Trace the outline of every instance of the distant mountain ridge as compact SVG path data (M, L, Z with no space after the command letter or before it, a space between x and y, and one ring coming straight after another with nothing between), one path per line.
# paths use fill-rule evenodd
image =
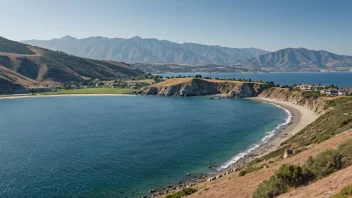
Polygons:
M179 64L199 65L212 64L232 64L269 52L256 48L232 48L217 46L213 46L190 43L185 43L181 44L165 40L149 39L144 39L139 37L135 37L128 39L118 38L92 37L80 39L77 39L71 36L66 36L58 39L44 40L32 40L22 41L23 43L53 50L57 50L78 56L97 59L121 61L130 63Z
M337 55L323 50L316 51L303 48L288 48L279 50L275 52L269 52L255 48L232 48L217 46L211 46L192 43L185 43L181 44L172 42L166 40L146 39L135 37L129 39L98 37L93 37L78 39L71 36L66 36L58 39L44 40L33 40L23 41L23 43L61 51L78 56L96 59L112 60L133 63L141 63L139 68L143 69L143 64L153 64L157 65L170 64L198 66L211 65L222 65L230 68L226 70L232 71L231 67L236 67L249 69L252 71L280 71L284 72L289 71L352 71L352 56ZM171 72L166 67L158 66L159 69L151 72L159 73L161 71ZM214 72L219 70L214 66Z
M352 56L347 56L334 54L323 50L316 51L303 48L287 48L278 51L260 55L255 58L249 59L242 64L244 65L257 68L268 67L274 67L278 69L308 69L312 70L317 69L329 69L343 67L352 67Z

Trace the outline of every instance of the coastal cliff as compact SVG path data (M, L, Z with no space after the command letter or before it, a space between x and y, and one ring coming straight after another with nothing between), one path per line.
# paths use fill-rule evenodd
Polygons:
M258 96L258 97L265 98L277 99L278 100L285 101L298 105L308 108L313 111L317 114L320 115L325 113L325 100L322 98L318 97L310 96L307 91L291 91L287 88L271 87L261 92Z
M175 96L199 96L204 95L225 94L230 98L235 98L252 97L257 96L263 91L273 86L267 83L249 82L238 81L224 80L202 79L196 78L176 78L174 79L166 80L166 81L144 87L135 93L137 94L148 95Z

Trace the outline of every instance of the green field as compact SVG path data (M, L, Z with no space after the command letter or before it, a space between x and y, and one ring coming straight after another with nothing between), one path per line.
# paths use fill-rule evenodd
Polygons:
M155 82L154 79L143 79L139 80L130 80L125 82L139 82L150 83L151 84Z
M65 90L61 90L57 92L52 92L38 93L41 95L54 95L73 94L128 94L134 91L135 91L135 89L127 88L88 88L86 89L77 89Z

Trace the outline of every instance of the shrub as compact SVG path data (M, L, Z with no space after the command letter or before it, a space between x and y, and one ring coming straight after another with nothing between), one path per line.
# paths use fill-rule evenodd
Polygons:
M342 168L343 165L342 156L338 151L334 150L329 150L319 154L314 158L310 156L307 161L306 163L306 167L310 173L311 172L316 178L321 178L334 172Z
M190 188L185 188L180 191L170 195L168 195L164 198L180 198L187 195L190 195L196 192L197 190Z
M284 164L276 171L275 176L279 179L286 184L291 187L296 187L302 185L305 179L305 175L304 175L301 167L300 166L292 165L288 165Z
M348 164L352 164L352 141L351 140L344 143L339 146L338 150L342 156L346 159Z
M261 183L253 194L253 198L272 198L279 195L284 193L287 192L288 188L288 186L282 181L274 176L271 176L269 180L266 180Z
M261 183L253 194L253 198L271 198L281 194L287 192L289 187L297 187L303 185L305 182L315 178L321 178L342 168L343 164L342 155L336 150L328 150L319 154L314 158L310 156L307 161L305 166L303 168L299 166L295 165L291 165L283 164L275 173L269 180L266 180Z
M284 164L278 169L272 177L268 180L263 181L258 187L256 191L253 194L253 198L271 198L279 195L283 193L287 192L288 188L291 187L296 187L302 185L306 179L306 177L303 173L303 169L299 166L293 165L288 165Z
M257 167L249 166L247 167L243 170L240 171L239 176L243 176L249 173L254 172L260 169L261 168L263 167Z
M243 170L239 172L239 175L240 177L246 175L248 173L244 170Z
M352 196L352 185L350 185L345 187L340 191L341 192L337 194L332 197L333 198L348 198L346 197Z

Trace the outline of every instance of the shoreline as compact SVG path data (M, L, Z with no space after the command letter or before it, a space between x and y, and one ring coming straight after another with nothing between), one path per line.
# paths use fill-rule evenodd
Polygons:
M272 135L268 141L261 144L256 148L252 150L240 159L228 167L238 168L257 158L261 157L271 152L276 150L280 145L280 144L288 139L293 136L308 125L316 120L319 116L309 109L308 108L285 101L274 99L268 98L254 97L252 98L247 98L245 99L254 100L259 102L268 103L274 105L287 111L291 114L287 116L291 116L291 120L286 124L282 126Z
M135 96L137 95L125 94L62 94L44 95L39 95L41 94L35 95L23 94L20 94L16 95L0 95L0 99L12 99L29 98L39 98L56 97L76 97L93 96Z
M262 140L271 134L267 132L263 138L262 138L261 142L236 155L228 161L234 160L235 161L225 167L215 170L212 172L207 173L203 176L198 178L191 178L178 188L167 189L167 188L163 191L156 192L154 195L158 196L177 191L185 187L191 187L203 182L215 180L223 176L234 172L240 169L253 160L254 160L276 150L280 145L280 144L288 139L293 136L308 125L316 120L319 116L309 109L305 107L288 102L276 99L256 97L246 98L244 99L254 100L259 102L268 103L284 110L288 112L288 115L286 119L285 123L286 124L282 123L275 128L275 132L266 141ZM291 120L287 120L288 117Z

